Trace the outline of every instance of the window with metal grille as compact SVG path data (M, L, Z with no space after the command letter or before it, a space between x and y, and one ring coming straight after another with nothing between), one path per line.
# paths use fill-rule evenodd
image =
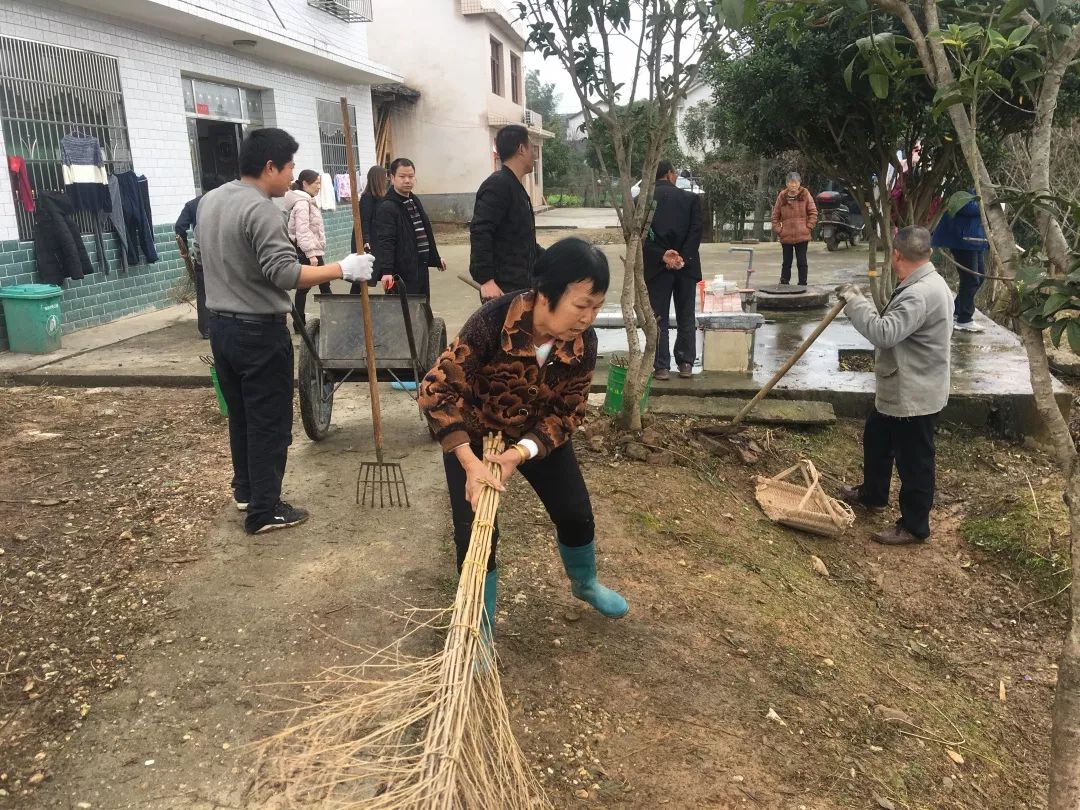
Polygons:
M308 0L308 5L325 11L346 22L369 22L373 21L371 0Z
M317 99L317 115L320 132L320 143L323 166L323 171L332 175L348 174L347 154L340 102ZM358 159L358 141L356 111L355 105L348 105L354 159Z
M109 174L133 169L117 59L102 54L0 35L0 117L7 154L24 158L34 194L47 190L64 191L60 143L65 136L76 131L95 137L100 143ZM16 200L15 207L20 240L33 239L33 216ZM76 215L83 233L93 233L91 214L83 212Z

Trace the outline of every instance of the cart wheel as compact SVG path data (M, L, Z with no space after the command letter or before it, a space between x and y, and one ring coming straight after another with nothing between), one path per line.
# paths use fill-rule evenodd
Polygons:
M333 383L323 376L315 359L308 349L306 343L302 342L300 346L299 375L299 397L302 422L306 433L311 440L318 441L326 437L329 431L333 402ZM314 344L318 346L319 319L312 319L307 322L307 328Z
M425 373L436 365L438 358L447 347L447 332L445 322L442 318L434 318L425 353L421 360ZM429 434L433 440L437 441L436 435L429 421L428 426Z
M442 318L434 318L432 324L425 353L420 359L425 373L435 366L438 358L447 347L447 332L445 322Z

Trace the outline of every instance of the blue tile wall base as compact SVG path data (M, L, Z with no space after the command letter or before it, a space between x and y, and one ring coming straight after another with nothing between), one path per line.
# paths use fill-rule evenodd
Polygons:
M98 271L79 280L66 279L61 303L62 330L64 334L92 326L104 324L125 316L166 307L178 302L174 293L186 276L186 269L176 242L173 223L156 226L154 230L156 248L159 255L157 263L130 266L127 272L121 271L119 257L120 244L114 234L107 235L104 240L105 254L109 269L108 274ZM0 241L0 287L39 282L32 242ZM93 237L83 238L93 267L98 269L98 256ZM5 320L0 311L0 350L7 351L9 346ZM346 231L344 247L348 248L348 235Z
M131 266L125 274L120 268L120 245L114 234L105 235L104 246L110 273L96 272L79 280L66 279L61 304L62 330L64 334L110 322L122 317L166 307L178 302L174 293L184 280L186 269L178 249L172 223L155 226L155 242L159 257L156 263ZM0 241L0 287L39 281L32 242ZM339 205L336 210L324 212L324 222L327 239L327 262L336 261L349 253L353 227L351 206ZM98 256L93 237L88 236L83 238L93 267L98 268ZM9 345L5 320L0 311L0 351L8 351Z

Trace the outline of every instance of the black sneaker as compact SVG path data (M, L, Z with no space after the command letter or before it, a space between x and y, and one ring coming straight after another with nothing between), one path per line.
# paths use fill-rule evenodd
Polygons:
M294 507L283 501L279 501L272 514L260 525L245 527L248 534L257 534L298 525L308 520L309 514L306 510Z

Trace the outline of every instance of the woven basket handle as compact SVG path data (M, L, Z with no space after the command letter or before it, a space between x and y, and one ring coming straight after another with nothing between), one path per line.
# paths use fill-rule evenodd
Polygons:
M809 500L816 490L820 490L820 480L819 475L812 462L807 459L802 459L800 464L807 487L807 491L799 503L798 510L803 510Z

